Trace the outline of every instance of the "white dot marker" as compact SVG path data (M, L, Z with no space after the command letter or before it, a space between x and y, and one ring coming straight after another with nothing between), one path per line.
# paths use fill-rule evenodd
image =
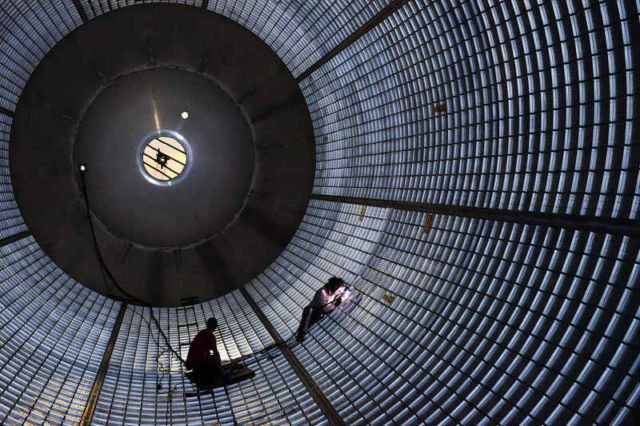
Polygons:
M181 114L182 119L186 120L187 119L189 118L189 113L187 111L183 111Z
M84 172L86 170L86 166L83 164L81 164L80 167L80 171Z

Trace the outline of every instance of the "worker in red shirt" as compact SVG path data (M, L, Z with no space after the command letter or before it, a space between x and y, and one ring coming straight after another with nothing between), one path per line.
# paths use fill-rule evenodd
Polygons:
M209 387L219 382L221 378L228 376L232 373L223 371L219 351L218 353L214 331L217 327L217 320L213 317L206 320L206 329L200 331L191 342L186 362L185 363L187 369L193 369L192 378L199 387Z

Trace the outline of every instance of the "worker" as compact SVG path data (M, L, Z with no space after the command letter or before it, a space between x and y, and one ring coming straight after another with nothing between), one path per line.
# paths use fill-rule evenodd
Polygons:
M346 289L343 279L336 277L332 277L328 281L321 289L317 290L310 304L304 308L300 324L296 334L296 339L299 343L303 342L310 326L317 322L332 311L341 304L344 298Z
M200 331L191 342L185 366L189 369L193 369L192 378L198 387L211 387L220 382L221 379L230 376L232 372L223 370L220 355L217 349L216 340L214 331L217 327L217 320L213 317L206 320L206 329Z

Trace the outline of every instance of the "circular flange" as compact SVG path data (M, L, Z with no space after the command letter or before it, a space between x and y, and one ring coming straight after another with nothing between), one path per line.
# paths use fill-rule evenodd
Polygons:
M192 152L190 146L184 137L175 131L162 129L164 130L155 131L145 137L139 145L137 156L137 160L138 168L143 177L149 182L156 185L167 186L176 184L184 179L187 175L193 161Z
M315 161L312 125L306 103L294 78L272 50L249 31L222 16L194 7L157 4L127 7L93 19L59 42L45 57L30 78L22 94L14 116L10 148L10 169L15 196L26 224L41 247L69 275L94 290L113 297L127 299L132 294L137 301L160 306L176 306L186 299L205 301L242 286L272 262L290 240L304 214L312 187ZM139 156L154 137L168 137L184 146L185 168L165 185L147 174ZM105 278L98 264L88 219L95 225L97 243L105 263L118 285ZM86 187L91 208L88 214L78 165L85 165ZM150 157L161 170L176 160L156 154Z
M216 82L202 75L176 68L158 67L127 74L112 80L90 104L79 123L75 140L74 162L88 165L87 188L93 213L111 234L133 243L153 248L180 248L196 244L211 237L222 230L242 208L251 187L256 157L251 127L241 108ZM169 159L162 165L163 155L180 155L183 148L186 155L182 162ZM187 108L192 112L187 122L181 118L181 112ZM171 148L167 143L173 139L181 149ZM151 176L145 166L159 173L157 178ZM175 170L184 167L178 175Z

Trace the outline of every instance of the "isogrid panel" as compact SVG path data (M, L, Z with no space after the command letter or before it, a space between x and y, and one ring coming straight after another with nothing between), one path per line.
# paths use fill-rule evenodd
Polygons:
M628 418L629 410L638 403L640 316L638 312L640 265L638 242L627 238L466 218L394 211L372 258L354 281L357 305L346 305L313 328L306 343L293 351L347 423L427 422L470 423L522 423L610 422ZM262 278L253 282L251 291L275 324L286 321L291 333L307 300L297 288L318 287L330 275L352 276L355 268L340 255L367 245L368 240L351 234L335 251L328 249L310 265L304 262L304 253L315 259L317 250L295 238L277 263L288 274L280 278L292 288L282 292L277 281ZM334 248L340 237L335 224L324 221L325 232L321 244ZM323 203L326 210L339 210L337 203Z
M632 421L630 411L640 399L640 257L637 239L552 227L543 227L326 202L312 201L300 230L278 260L246 287L278 331L290 344L303 307L330 275L339 275L355 285L357 304L345 305L312 329L307 341L293 351L347 423L468 423L619 424ZM502 210L637 219L640 199L637 99L638 2L570 0L559 2L412 0L302 82L317 137L316 193ZM242 357L257 374L253 380L198 398L182 399L185 384L176 359L168 353L146 308L128 306L94 418L94 423L316 423L327 422L278 349L262 350L273 342L240 294L235 292L223 298L189 308L154 310L173 346L185 357L188 342L212 312L220 319L219 347L224 359ZM0 248L0 423L78 423L120 305L75 284L47 259L30 237ZM0 108L1 173L0 238L25 230L11 195L7 160L10 114L30 73L55 42L82 23L72 1L42 0L0 2ZM388 3L359 0L330 2L208 1L209 8L251 29L279 54L297 76ZM78 0L89 18L138 2ZM174 1L200 7L201 0Z
M637 219L640 197L637 162L640 155L637 139L637 90L638 72L631 33L638 20L638 9L623 1L582 2L438 1L413 0L351 45L301 83L314 121L317 147L316 193L320 194L422 202L459 206Z
M294 76L298 76L328 52L349 36L390 2L387 0L370 1L364 0L323 0L303 2L297 1L279 2L268 0L245 1L235 0L209 0L208 10L218 13L237 22L254 33L275 51L287 66ZM80 0L90 19L91 18L115 9L137 4L136 0ZM203 0L149 0L144 3L170 3L201 6Z
M11 118L1 113L0 114L0 239L28 230L21 216L14 197L10 180L9 159L9 143L11 128Z
M234 1L210 1L209 8L238 22L259 36L277 53L295 76L299 75L359 28L363 24L389 3L389 0L376 1L356 0L323 0L311 2L282 2L265 1L249 2L233 0Z
M278 259L257 277L245 286L282 338L288 340L296 330L299 323L299 314L320 287L333 275L341 276L346 282L352 282L369 262L382 234L390 209L333 203L311 200L304 218L295 236ZM319 267L323 269L323 275L319 277L313 273ZM359 244L355 249L349 240L356 238Z
M202 7L203 0L146 0L143 2L136 0L81 0L79 1L89 20L106 13L111 11L130 6L140 5L141 3L148 4L178 4L198 7Z
M81 417L111 332L119 307L119 303L108 299L74 282L44 255L32 238L28 237L0 248L0 424L45 423L78 423Z
M273 341L240 293L236 291L226 296L207 303L179 308L164 309L154 308L155 315L171 344L186 359L188 345L198 331L205 327L206 317L215 316L220 324L216 332L218 347L223 363L242 358L248 367L256 371L256 378L222 389L215 389L212 395L184 398L183 391L194 391L195 387L182 373L182 367L176 356L170 353L151 316L148 308L128 306L94 415L94 421L99 424L110 423L230 423L269 422L284 424L294 421L305 423L322 421L322 414L293 371L278 351L261 351L267 346L273 345Z
M80 18L71 1L49 0L36 1L6 1L0 2L0 107L13 112L23 88L31 73L49 50L66 35L82 23Z
M389 1L370 2L363 0L351 0L283 3L263 0L252 2L211 0L208 5L209 9L230 18L252 31L274 49L295 76L299 75L383 8ZM24 86L33 70L51 48L66 35L83 23L72 0L45 0L36 2L28 1L4 2L0 5L0 107L13 111ZM89 19L116 9L141 3L134 0L79 0L79 4ZM144 3L173 3L201 7L202 0L175 0L171 1L149 0Z

